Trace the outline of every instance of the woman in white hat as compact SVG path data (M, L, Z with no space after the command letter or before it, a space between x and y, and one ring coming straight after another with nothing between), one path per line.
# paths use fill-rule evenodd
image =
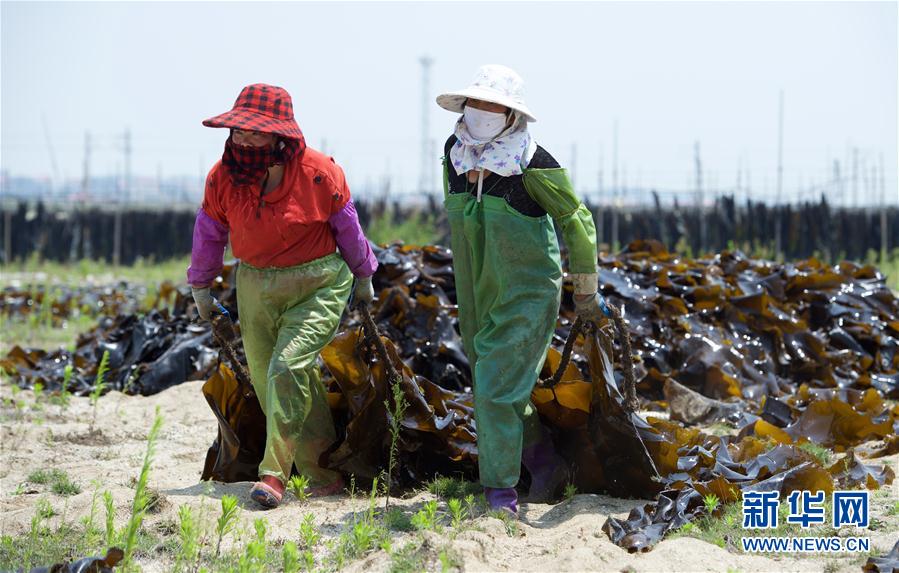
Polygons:
M532 138L527 125L537 119L523 101L523 81L517 73L503 65L482 65L469 88L440 95L436 102L445 109L461 114L445 146L444 169L445 204L451 229L459 318L464 347L472 366L479 456L480 480L490 507L517 515L517 486L523 461L531 476L529 499L542 502L556 495L567 474L529 401L550 344L560 305L563 270L554 224L560 226L568 252L568 270L574 284L576 311L584 319L595 321L610 313L597 289L595 226L590 212L576 196L565 170Z

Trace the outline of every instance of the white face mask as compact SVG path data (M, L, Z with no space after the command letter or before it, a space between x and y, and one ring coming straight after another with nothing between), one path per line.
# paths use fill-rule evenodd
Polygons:
M468 106L464 106L463 119L470 135L477 140L485 141L489 141L496 137L505 129L507 118L506 114L481 110Z

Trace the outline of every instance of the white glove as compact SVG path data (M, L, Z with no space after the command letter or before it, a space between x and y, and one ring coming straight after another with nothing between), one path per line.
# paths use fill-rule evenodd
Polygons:
M209 287L191 287L192 295L196 304L198 313L203 320L210 320L211 315L217 301L212 295Z
M374 291L372 283L372 278L370 277L357 277L353 293L354 304L370 304L374 298Z

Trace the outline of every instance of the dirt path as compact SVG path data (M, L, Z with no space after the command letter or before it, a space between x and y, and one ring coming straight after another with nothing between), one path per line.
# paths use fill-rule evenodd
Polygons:
M149 485L162 495L159 510L146 517L144 526L170 538L177 534L178 506L187 503L213 518L218 515L219 498L227 492L238 497L242 506L239 539L250 535L253 519L263 516L268 520L269 540L296 539L303 515L310 511L324 541L337 536L355 511L364 510L368 500L343 496L303 502L292 500L273 512L256 511L247 496L248 484L203 484L198 481L206 452L215 435L215 421L200 392L201 382L189 382L148 398L129 396L114 392L100 399L95 419L99 432L88 431L94 414L87 398L74 398L67 410L44 404L43 411L24 414L4 405L0 456L0 531L10 536L27 531L38 498L45 497L70 520L89 513L96 480L115 497L117 527L125 523L134 491L131 484L140 472L148 432L157 407L164 421ZM610 542L600 528L608 515L623 517L640 501L588 494L554 506L525 503L518 531L509 534L503 521L485 515L469 522L453 539L444 533L393 533L392 547L399 548L420 539L428 569L439 569L438 552L449 552L463 570L552 571L722 571L858 571L868 555L774 559L735 553L693 538L666 539L649 553L630 555ZM82 492L66 499L28 482L29 473L40 468L63 470L82 487ZM349 571L378 571L390 569L391 557L381 549L345 566ZM169 571L172 566L172 550L161 546L158 551L142 555L140 563L146 571ZM896 527L869 533L874 554L885 554L897 539ZM425 492L395 502L405 507L418 507L435 496ZM30 405L34 400L30 392L21 392L19 398ZM899 481L892 486L891 499L898 499ZM326 551L323 541L316 553L319 561ZM2 397L10 397L8 384L3 386ZM898 464L896 455L888 463Z

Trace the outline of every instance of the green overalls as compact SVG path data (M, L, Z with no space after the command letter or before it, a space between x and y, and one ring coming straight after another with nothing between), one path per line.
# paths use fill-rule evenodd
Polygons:
M449 193L448 164L444 160L444 196L451 232L460 327L464 347L472 368L481 484L488 488L514 488L519 480L522 446L539 440L539 421L529 399L548 351L559 310L563 272L554 223L561 225L563 237L569 250L569 272L574 273L596 273L596 237L592 215L576 196L564 168L526 169L522 178L526 191L549 215L531 217L518 212L501 197L483 195L480 202L470 193Z
M336 440L334 426L317 362L318 354L334 338L353 283L353 275L339 254L335 253L294 267L258 269L242 261L237 270L237 295L242 338L254 389L266 418L266 448L259 470L259 476L271 475L285 483L290 476L292 464L316 486L332 484L340 474L320 467L318 461L322 452Z

